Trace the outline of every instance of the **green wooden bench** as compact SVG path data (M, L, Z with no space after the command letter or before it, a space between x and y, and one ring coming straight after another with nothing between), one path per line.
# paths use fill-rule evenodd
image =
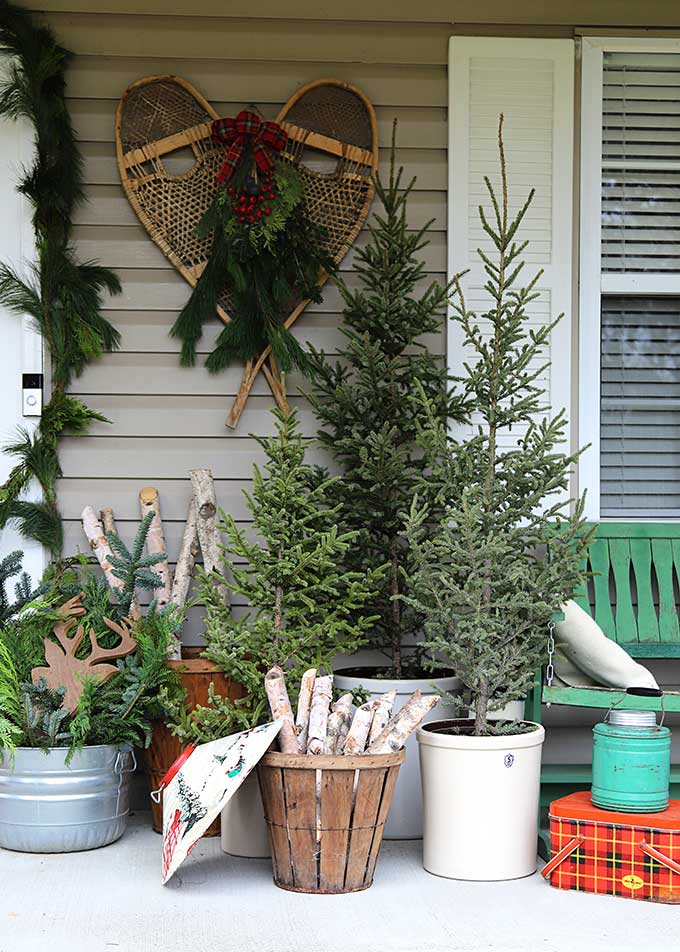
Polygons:
M677 600L680 583L680 523L597 523L595 538L589 549L587 569L593 574L587 585L575 598L579 605L593 617L608 637L620 644L632 657L642 659L661 659L680 658L680 625ZM527 699L526 717L541 723L542 704L607 709L616 704L619 709L643 709L668 712L680 712L680 692L666 692L663 699L630 697L622 691L596 687L588 688L547 686L542 669L536 676L534 688ZM541 805L544 809L554 799L576 790L590 788L592 767L588 764L543 764L541 778ZM680 767L673 767L671 775L672 796L680 797ZM544 835L541 853L547 845Z

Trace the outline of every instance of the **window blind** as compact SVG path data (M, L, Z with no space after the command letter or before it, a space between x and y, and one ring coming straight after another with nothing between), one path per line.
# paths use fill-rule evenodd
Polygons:
M676 272L680 270L680 55L673 53L608 52L604 54L603 69L602 206L602 271L607 273Z
M600 415L601 515L619 517L629 516L670 517L680 516L680 296L613 296L602 297L601 328L601 402Z

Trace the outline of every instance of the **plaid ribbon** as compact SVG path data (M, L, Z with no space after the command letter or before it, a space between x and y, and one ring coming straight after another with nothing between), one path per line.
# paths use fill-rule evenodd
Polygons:
M229 180L242 158L246 145L250 144L257 167L263 171L270 171L274 164L274 153L281 152L287 143L287 135L279 125L270 121L264 122L253 112L243 110L234 118L226 118L213 121L211 129L214 142L230 146L226 158L215 180L221 184Z

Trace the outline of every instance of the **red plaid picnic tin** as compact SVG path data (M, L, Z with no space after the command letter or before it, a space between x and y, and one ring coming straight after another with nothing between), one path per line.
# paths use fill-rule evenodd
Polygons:
M592 805L590 791L580 791L552 802L550 809L551 858L542 871L543 876L556 888L573 890L667 903L680 903L680 800L671 800L666 811L650 814L621 813L603 810Z

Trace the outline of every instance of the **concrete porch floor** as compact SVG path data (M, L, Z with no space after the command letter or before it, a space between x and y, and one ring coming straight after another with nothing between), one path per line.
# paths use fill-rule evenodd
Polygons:
M22 854L0 850L0 952L260 952L475 952L480 949L505 952L586 952L615 949L619 952L673 952L680 940L680 911L677 907L558 891L549 887L539 875L520 881L490 884L449 881L429 875L420 866L420 841L384 843L372 889L348 896L308 896L285 892L272 885L270 861L234 859L221 852L218 839L202 840L166 888L160 885L160 837L152 832L148 815L133 816L126 835L114 845L90 852L55 855Z

